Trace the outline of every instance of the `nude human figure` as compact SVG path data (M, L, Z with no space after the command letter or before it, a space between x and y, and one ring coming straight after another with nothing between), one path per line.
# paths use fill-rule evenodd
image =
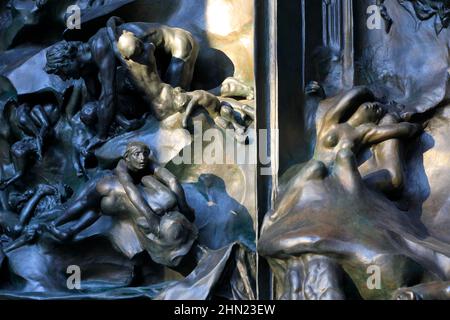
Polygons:
M178 28L173 28L161 25L149 23L124 23L119 17L111 17L107 23L107 27L110 38L116 40L125 31L131 32L144 43L153 43L157 51L161 50L172 57L171 61L165 75L162 75L162 81L174 87L180 87L185 90L189 90L193 75L195 65L199 51L199 47L192 34L185 30ZM248 100L254 99L254 89L234 77L227 77L219 86L208 91L214 95L225 97L244 97Z
M175 88L163 82L158 75L154 54L155 46L151 43L144 43L131 32L124 31L117 41L113 41L113 46L119 59L127 68L136 87L142 94L143 98L151 107L153 113L158 120L162 120L177 112L185 113L182 122L183 127L187 128L187 122L193 111L198 107L203 107L220 127L225 128L230 124L243 135L245 128L238 123L233 115L232 104L241 104L238 102L221 102L215 95L203 90L198 90L191 92L185 92L179 88ZM245 106L240 106L245 110Z
M151 43L144 43L131 32L124 31L117 41L113 43L117 58L118 58L128 71L135 87L141 93L144 100L151 108L154 115L158 120L163 120L183 108L175 103L175 98L179 91L175 91L172 86L162 81L158 73L155 56L155 46Z
M222 101L212 94L203 90L197 90L190 92L179 92L176 97L177 103L179 105L185 106L182 123L183 128L187 128L189 119L193 113L198 108L202 108L206 110L210 116L219 127L226 129L231 125L238 135L244 135L245 131L245 126L240 124L235 117L234 110L239 108L243 109L243 113L253 119L253 113L250 107L237 101Z
M99 218L101 214L118 216L123 215L130 217L142 228L147 232L158 235L160 216L177 207L179 211L185 215L187 219L194 221L194 211L187 205L184 192L177 180L167 169L160 167L154 163L149 149L145 144L137 142L130 142L123 158L118 164L114 172L99 179L90 181L63 214L58 217L54 222L46 227L47 231L62 241L70 239L91 225ZM62 230L60 226L72 221L76 222L70 227Z
M19 139L11 147L11 153L15 171L12 177L0 181L0 190L5 189L20 179L35 159L42 159L44 147L49 138L52 129L56 124L60 117L59 107L53 104L38 105L32 106L25 103L13 108L12 109L8 119L12 129L11 131L13 138Z
M367 88L358 87L351 90L340 99L337 104L327 111L324 116L319 127L318 134L318 139L314 155L315 159L323 162L328 166L332 164L339 150L348 149L356 154L363 149L393 139L397 139L410 138L420 131L422 127L420 125L406 122L395 123L389 116L380 122L385 112L379 103L367 102L376 100ZM388 168L393 171L389 178L391 182L378 182L378 185L383 188L397 185L402 176L400 160L396 151L391 154L379 153L386 148L380 148L377 153L378 165L381 168ZM387 149L396 147L389 144Z
M172 57L166 73L162 77L164 81L174 87L180 87L188 91L192 80L193 73L199 50L198 44L190 32L183 29L170 27L164 25L153 23L136 22L130 23L124 23L119 17L111 17L107 23L108 32L112 32L119 35L126 31L132 32L134 34L145 43L153 43L158 50L161 50Z
M73 164L78 176L82 176L87 177L87 174L85 166L86 159L89 157L94 156L93 152L89 149L89 143L95 135L95 127L98 123L98 114L99 104L96 100L85 104L79 112L70 119L70 123L72 127L72 143L74 147ZM138 119L129 119L122 114L120 108L115 117L115 128L120 130L118 134L138 129L144 125L145 121L145 115Z
M360 173L364 177L364 181L378 190L382 191L387 195L392 198L400 195L404 185L404 160L402 154L402 143L401 139L390 139L375 145L371 146L372 157L362 164L359 168ZM394 125L400 121L398 117L392 114L387 114L380 120L379 125Z
M116 77L116 58L107 33L106 28L102 28L86 43L75 41L62 41L48 49L46 56L47 60L46 71L59 76L64 80L71 78L76 79L82 78L86 85L89 100L99 100L97 134L90 144L88 149L93 149L107 140L110 127L115 119L117 94L115 85ZM181 29L167 27L158 24L138 23L129 23L118 28L128 28L142 37L154 42L158 48L171 55L172 61L166 73L167 81L174 85L188 88L192 78L192 74L198 51L198 46L190 33Z
M66 185L59 185L63 188L46 184L40 184L35 187L30 189L23 193L19 193L13 192L9 194L9 205L14 212L5 211L0 213L0 217L2 214L4 219L0 218L0 228L7 230L6 234L10 240L3 247L3 252L9 252L29 243L37 238L41 231L40 225L36 224L29 224L34 215L41 213L48 210L38 207L42 204L45 204L45 198L49 197L48 201L53 205L59 205L67 200L72 194L73 190ZM17 217L16 213L20 215Z

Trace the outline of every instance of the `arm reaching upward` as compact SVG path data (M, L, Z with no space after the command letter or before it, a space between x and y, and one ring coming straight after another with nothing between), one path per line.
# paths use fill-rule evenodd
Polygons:
M343 120L343 117L347 114L354 112L359 106L365 102L374 101L375 99L372 92L368 89L364 87L355 87L344 95L338 102L338 103L327 111L324 117L324 126L328 127L329 125L336 124Z
M101 84L101 93L99 98L100 104L98 110L98 140L105 140L108 136L110 126L115 117L115 81L116 59L109 40L105 33L92 40L90 44L93 58L99 69L99 73L98 78Z
M125 61L119 51L117 45L117 41L119 36L117 33L117 24L115 23L119 22L121 25L124 21L115 16L112 16L107 22L107 28L106 26L107 33L109 40L114 52L115 56L120 60L122 64L125 64Z

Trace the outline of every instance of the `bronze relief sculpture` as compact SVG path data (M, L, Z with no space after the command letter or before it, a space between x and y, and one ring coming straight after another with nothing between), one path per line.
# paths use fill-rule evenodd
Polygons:
M29 24L20 24L16 20L4 21L7 37L1 39L4 61L1 82L1 208L0 212L1 250L0 265L9 271L1 273L0 295L4 298L118 299L125 297L148 297L154 299L256 299L254 183L250 166L235 161L209 164L190 163L190 158L178 165L175 161L198 142L196 136L211 129L225 137L232 131L233 144L252 153L255 143L248 137L255 120L253 79L237 77L243 66L235 66L226 54L206 43L210 26L201 26L191 32L181 27L189 14L190 5L160 4L160 14L154 1L79 1L63 3L50 0L19 3L12 1L0 12L33 17ZM71 4L81 11L81 28L63 30L71 13L65 10ZM33 50L26 29L47 30ZM80 284L69 285L70 270L80 270ZM54 30L46 29L44 21L51 7ZM226 39L228 53L239 49L239 39L234 46ZM136 20L136 13L148 12L148 16ZM241 14L246 19L252 15L250 8ZM205 88L202 79L213 79ZM200 68L206 61L208 73ZM245 36L253 36L244 26ZM146 11L148 4L154 10Z
M445 81L437 74L449 72L446 55L436 51L436 60L430 60L431 48L423 45L425 38L436 44L435 49L446 45L446 1L328 1L323 6L335 14L324 24L331 24L337 18L342 27L351 22L355 25L344 34L356 42L325 43L317 55L317 59L330 59L331 63L316 73L312 70L303 71L302 77L313 80L306 86L304 108L307 118L302 132L310 135L307 141L313 151L307 156L308 160L285 170L277 190L277 197L271 209L265 216L258 244L258 253L267 259L274 277L273 294L276 299L313 300L344 299L391 299L408 300L449 299L449 263L448 212L445 208L447 183L442 170L448 165L443 138L446 132L448 100ZM356 14L366 12L371 4L379 8L379 28L368 29L367 16ZM340 80L346 73L351 75L351 82L346 84ZM350 8L350 16L342 13L343 8ZM403 61L408 61L408 67L404 68ZM425 58L422 70L418 67ZM435 15L435 22L428 20ZM408 55L412 47L414 52Z
M449 159L449 1L440 0L304 0L256 2L244 0L179 1L91 0L10 0L0 4L0 299L121 299L125 298L254 300L268 298L290 300L368 299L449 299L450 277Z

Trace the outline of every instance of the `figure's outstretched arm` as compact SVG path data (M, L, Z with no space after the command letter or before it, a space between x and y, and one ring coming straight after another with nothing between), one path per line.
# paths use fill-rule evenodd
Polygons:
M324 117L324 123L326 127L332 124L336 124L342 121L345 116L355 112L358 107L365 102L372 101L376 100L373 94L367 87L355 87L346 93L338 102L338 103L327 111Z
M415 135L422 127L417 124L402 122L402 123L378 126L374 125L369 127L363 135L362 143L365 145L371 145L376 144L392 139L396 139L409 138Z

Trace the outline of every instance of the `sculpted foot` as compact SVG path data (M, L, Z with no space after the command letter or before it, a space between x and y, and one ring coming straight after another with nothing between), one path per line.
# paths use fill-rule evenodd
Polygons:
M45 227L45 230L56 238L60 241L64 242L69 240L72 236L73 235L69 232L62 231L55 226L54 224L50 224Z
M253 88L247 85L243 82L235 78L231 77L229 77L224 80L221 87L221 96L226 97L244 97L248 100L253 100L254 98L254 92Z

